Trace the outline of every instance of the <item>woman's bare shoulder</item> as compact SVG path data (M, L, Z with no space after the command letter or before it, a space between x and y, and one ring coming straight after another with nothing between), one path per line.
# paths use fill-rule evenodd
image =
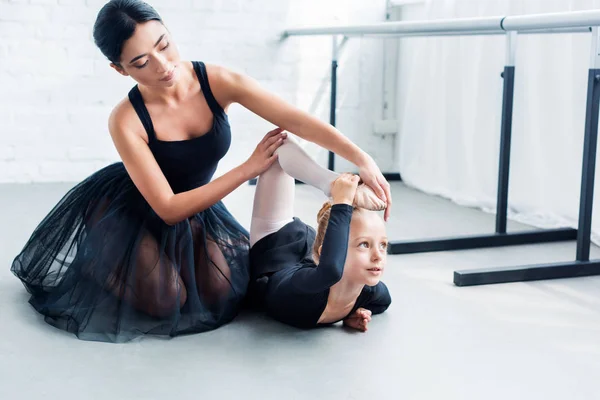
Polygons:
M109 118L109 129L111 136L120 135L138 135L142 137L147 141L147 136L144 130L143 126L128 97L124 97L119 103L117 103L111 112Z

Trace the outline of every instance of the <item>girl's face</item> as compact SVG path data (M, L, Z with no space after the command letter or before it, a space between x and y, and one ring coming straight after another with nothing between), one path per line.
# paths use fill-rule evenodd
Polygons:
M125 42L121 54L120 65L110 64L113 68L123 75L130 76L141 85L152 87L172 87L177 80L179 73L180 56L177 48L165 26L157 20L151 20L137 25L133 36Z
M346 261L344 268L344 278L351 282L371 286L375 286L380 280L384 270L387 258L387 249L388 243L385 225L383 220L376 212L363 210L355 210L353 214L351 222L348 249Z

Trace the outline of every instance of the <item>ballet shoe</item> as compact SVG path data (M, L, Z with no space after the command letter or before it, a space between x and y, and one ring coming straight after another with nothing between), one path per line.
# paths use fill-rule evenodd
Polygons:
M387 207L387 203L379 198L372 189L368 186L364 184L359 184L357 188L353 204L353 206L357 208L361 208L373 211L382 211Z

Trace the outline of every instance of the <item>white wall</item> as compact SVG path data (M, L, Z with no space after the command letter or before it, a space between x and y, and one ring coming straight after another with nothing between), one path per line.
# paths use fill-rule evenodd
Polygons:
M499 76L505 64L505 37L472 37L419 38L403 39L401 43L398 85L398 117L401 122L399 141L398 167L405 183L424 191L449 198L458 203L494 212L496 205L503 79ZM508 214L510 218L541 227L577 226L579 210L587 81L591 47L590 34L569 34L565 35L520 35L517 41ZM596 9L600 6L600 0L427 0L402 7L404 20L440 19L561 12ZM597 171L592 239L600 244L600 198L598 191L600 176Z
M107 118L114 104L126 95L134 82L115 73L93 43L91 36L95 16L105 1L89 0L0 0L0 119L0 182L77 181L103 166L118 160L107 130ZM332 41L327 37L291 38L279 43L278 34L288 26L336 23L365 23L385 20L385 0L335 0L155 0L150 2L159 12L174 35L184 59L195 59L223 65L248 74L285 99L327 121L329 117L329 77ZM385 139L371 134L373 120L381 117L382 69L382 45L379 39L350 39L340 58L338 102L338 128L374 157L383 170L391 170L393 149ZM239 107L233 106L230 113L234 139L231 150L221 164L218 174L244 161L271 125ZM325 165L326 153L308 145L309 151ZM348 163L338 162L336 170L353 169Z

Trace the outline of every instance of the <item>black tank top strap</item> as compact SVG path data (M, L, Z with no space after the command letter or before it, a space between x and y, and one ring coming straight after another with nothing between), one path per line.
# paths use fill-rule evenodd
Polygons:
M156 137L154 129L153 124L148 111L145 105L140 91L137 85L130 90L128 95L129 99L133 106L145 129L149 139L149 143L155 141Z
M199 80L203 94L212 112L216 115L220 115L224 113L223 109L217 101L214 96L210 88L205 63L198 61L191 62L192 63Z

